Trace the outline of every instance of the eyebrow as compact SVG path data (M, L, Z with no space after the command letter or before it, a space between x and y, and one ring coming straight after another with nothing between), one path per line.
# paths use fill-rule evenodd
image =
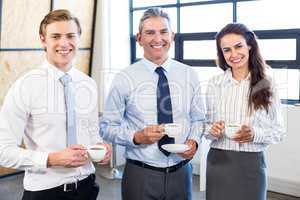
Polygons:
M148 29L144 30L144 32L156 32L156 30L154 29ZM169 29L168 28L164 28L157 31L161 32L163 31L164 33L165 31L169 31Z
M72 32L64 34L60 33L50 33L50 35L55 35L53 36L62 35L76 35L76 33Z
M240 41L235 44L232 46L236 46L242 44L242 42Z
M238 45L241 45L243 43L240 41L238 42L231 46L233 46L234 47ZM222 49L229 48L231 47L229 46L226 46L222 47Z
M168 28L164 28L159 31L169 31L169 29Z

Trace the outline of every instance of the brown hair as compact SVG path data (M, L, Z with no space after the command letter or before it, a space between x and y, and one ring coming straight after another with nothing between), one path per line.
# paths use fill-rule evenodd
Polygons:
M78 28L78 32L80 36L81 32L81 27L78 18L77 18L70 13L70 11L63 9L58 9L60 10L56 10L52 11L46 15L42 21L41 21L39 29L39 34L41 35L45 35L46 26L54 22L63 21L67 21L74 20Z
M223 37L228 34L235 34L243 36L245 38L247 45L251 47L249 51L249 69L251 77L250 84L250 88L248 100L248 106L251 113L253 109L256 110L262 108L268 111L268 107L271 103L272 92L271 89L271 85L270 81L266 77L266 68L267 66L261 55L256 38L257 38L255 34L247 28L244 24L238 23L230 23L225 26L220 32L218 32L216 36L217 52L218 59L217 62L220 68L224 70L224 71L232 67L227 64L222 51L220 44Z

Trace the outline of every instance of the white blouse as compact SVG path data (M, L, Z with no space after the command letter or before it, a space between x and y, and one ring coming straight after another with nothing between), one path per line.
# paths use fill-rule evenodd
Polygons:
M239 81L233 79L231 70L229 69L222 74L214 77L209 81L207 89L206 100L207 119L206 128L204 134L206 138L211 140L210 146L213 148L228 150L250 152L259 152L264 150L268 144L271 144L280 142L285 134L285 129L283 125L283 119L281 111L281 103L273 80L268 75L268 78L271 82L272 93L273 92L271 105L270 105L267 113L265 109L254 110L250 116L248 109L248 96L250 89L250 75L243 80ZM238 143L228 137L224 134L219 139L212 136L209 131L213 123L222 120L225 122L225 126L229 124L248 125L254 130L254 138L252 142L246 143ZM263 82L259 82L256 89L259 89L259 87L263 86Z

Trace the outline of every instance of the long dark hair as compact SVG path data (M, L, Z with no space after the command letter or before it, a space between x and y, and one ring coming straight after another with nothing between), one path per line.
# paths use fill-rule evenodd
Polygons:
M272 92L271 89L271 85L270 81L266 77L266 68L267 66L265 62L262 58L254 32L250 31L244 24L238 23L230 23L225 26L221 31L217 33L216 37L217 51L217 57L218 55L217 63L221 69L226 70L232 67L227 64L222 51L220 44L221 40L225 35L230 34L235 34L243 36L245 38L247 45L251 47L249 51L249 69L251 77L250 84L250 88L248 100L248 106L251 114L253 110L257 110L262 108L268 111L268 108L271 103Z

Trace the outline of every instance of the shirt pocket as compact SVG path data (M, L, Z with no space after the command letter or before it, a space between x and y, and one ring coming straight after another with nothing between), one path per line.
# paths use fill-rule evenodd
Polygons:
M130 97L128 105L128 109L127 111L132 114L139 116L142 118L151 118L151 116L156 115L157 105L156 85L146 84L138 87L130 96Z
M48 113L40 113L38 114L31 114L31 116L29 119L27 127L35 132L43 132L50 131L57 128L58 127L62 128L66 128L66 117L65 113L52 113L54 114Z
M36 150L43 151L52 151L62 149L66 147L66 118L65 113L57 113L53 114L49 113L34 113L29 117L26 129L26 135L29 137L26 137L26 143L32 146L36 146Z

